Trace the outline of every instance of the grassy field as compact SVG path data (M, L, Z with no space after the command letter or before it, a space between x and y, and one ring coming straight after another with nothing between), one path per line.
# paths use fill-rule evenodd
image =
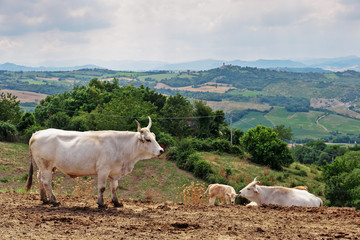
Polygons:
M269 127L274 127L272 123L267 119L264 117L264 113L258 112L250 112L250 113L246 115L240 120L233 123L233 127L240 129L243 131L247 131L248 129L253 128L260 124Z
M316 120L319 116L323 115L323 112L314 111L304 112L295 112L297 113L287 111L283 108L275 108L265 116L265 117L274 123L274 125L284 125L287 127L291 127L295 138L303 139L306 138L321 138L330 136L330 133L326 132L326 130L320 126L316 124Z
M320 120L320 123L326 127L329 131L338 131L344 133L360 134L360 127L359 120L357 120L350 118L345 118L345 117L333 114L330 114L324 118Z
M360 131L360 125L358 120L334 114L330 114L320 120L318 125L316 121L318 117L325 113L320 111L298 112L289 112L281 107L275 107L273 110L266 114L259 112L251 112L246 115L240 120L233 123L233 126L244 131L255 127L260 124L265 126L272 127L279 125L283 125L291 128L294 135L292 139L314 139L325 138L331 136L330 132L334 132L350 134L358 134Z

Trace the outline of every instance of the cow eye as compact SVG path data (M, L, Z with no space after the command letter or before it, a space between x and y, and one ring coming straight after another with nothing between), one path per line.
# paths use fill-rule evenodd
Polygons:
M150 139L146 139L147 142L151 142L151 140Z

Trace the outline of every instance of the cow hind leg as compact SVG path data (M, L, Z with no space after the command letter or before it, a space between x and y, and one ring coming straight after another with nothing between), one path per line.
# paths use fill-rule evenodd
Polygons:
M41 179L41 171L39 171L37 175L38 180L39 184L40 195L40 199L43 203L44 204L48 204L49 202L47 198L47 196L46 191Z
M106 207L104 203L103 195L105 190L106 184L106 180L108 176L108 174L98 174L98 199L97 203L99 208L104 208Z
M209 204L214 206L215 205L216 197L210 197L209 200Z
M57 206L60 204L57 202L52 190L51 182L52 176L52 172L50 168L49 170L45 170L41 171L40 177L40 181L44 188L48 197L49 197L50 203L51 204L55 205L53 206ZM41 191L40 189L40 193L41 195Z
M118 180L113 180L115 179L110 178L110 186L112 193L112 202L114 205L114 207L123 207L123 204L121 203L119 203L117 195Z

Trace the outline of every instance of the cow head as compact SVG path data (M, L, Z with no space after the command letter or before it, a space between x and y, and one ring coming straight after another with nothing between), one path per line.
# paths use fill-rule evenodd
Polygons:
M141 147L146 153L151 155L154 156L159 156L165 151L160 146L156 140L155 134L150 131L150 130L152 123L150 116L149 118L149 123L147 127L143 128L141 128L140 123L136 120L135 120L137 124L137 132L139 132L139 136L138 138L141 143Z
M235 202L236 197L237 197L239 196L235 193L226 193L226 195L228 198L229 199L230 199L232 204L236 203Z
M258 185L260 182L256 180L257 178L256 176L255 179L245 187L241 190L240 191L238 196L244 197L250 200L255 199L258 193L258 189L259 187Z

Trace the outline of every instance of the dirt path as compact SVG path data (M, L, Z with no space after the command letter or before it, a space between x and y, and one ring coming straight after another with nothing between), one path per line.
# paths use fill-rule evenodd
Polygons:
M96 198L86 199L79 197L67 196L58 198L62 205L58 207L40 204L38 194L0 193L0 239L7 239L360 239L360 212L350 208L301 208L297 207L283 208L273 206L256 208L250 208L243 206L223 206L191 205L157 202L151 202L132 200L123 200L124 207L118 209L110 207L103 210L96 209Z

